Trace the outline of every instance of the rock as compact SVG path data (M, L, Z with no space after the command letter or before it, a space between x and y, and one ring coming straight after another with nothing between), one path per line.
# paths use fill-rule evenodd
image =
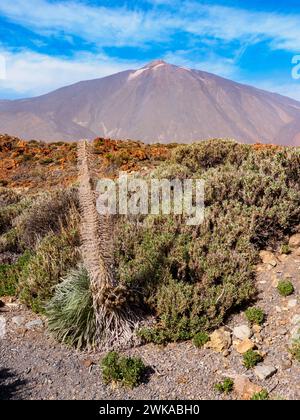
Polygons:
M277 260L273 253L269 251L261 251L259 255L263 263L265 264L272 265L270 266L275 267L277 264Z
M300 247L298 248L297 248L295 252L296 256L300 256Z
M263 388L253 383L245 376L240 375L235 378L234 383L234 389L237 394L241 399L246 400L250 400L252 396L256 393L261 392Z
M283 370L287 370L291 368L292 366L292 362L291 360L287 358L283 358L281 362L281 367Z
M300 314L296 314L292 319L292 325L299 325L300 327Z
M244 354L249 350L253 349L255 346L255 345L250 339L246 339L236 344L235 347L236 351L241 354Z
M39 329L39 328L43 328L44 324L42 320L41 319L38 319L31 321L27 323L26 323L25 327L30 330Z
M19 327L23 325L25 321L25 317L23 316L16 316L14 317L13 317L11 321L13 321L11 322Z
M293 308L297 306L297 299L290 299L289 301L288 299L287 307L289 308Z
M294 235L290 238L289 242L289 246L293 248L296 248L300 247L300 233Z
M282 262L283 262L287 259L288 259L289 256L285 254L282 254L278 256L279 261Z
M5 306L5 304L1 299L0 302L0 308Z
M254 368L254 372L257 377L261 380L265 380L273 376L277 371L277 370L274 366L268 365L259 365Z
M210 348L217 352L221 353L226 350L230 348L232 341L231 337L231 333L228 331L223 327L213 332L210 336L210 340L206 345L207 348Z
M262 327L260 325L254 324L252 327L252 331L256 334L258 334L262 331Z
M296 341L300 340L300 330L299 326L295 326L297 327L292 328L291 333L291 339L290 344L293 344L295 340Z
M233 336L241 340L249 339L250 338L252 334L251 330L248 325L242 325L235 327L233 330Z
M6 333L6 320L4 316L0 316L0 339L4 338Z

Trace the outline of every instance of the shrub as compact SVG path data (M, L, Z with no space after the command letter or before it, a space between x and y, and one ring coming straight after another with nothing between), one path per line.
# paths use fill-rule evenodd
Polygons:
M216 392L217 391L221 393L225 393L228 394L233 391L234 383L234 381L233 380L229 378L225 378L224 381L216 384L215 385Z
M251 398L251 400L269 400L269 394L267 390L263 389L262 391L256 393L255 392Z
M251 307L253 308L248 308L245 312L245 314L250 324L254 324L261 325L263 324L265 319L265 315L264 311L260 308L256 307Z
M196 334L193 339L194 345L199 348L203 347L210 339L208 334L205 332L200 332Z
M96 324L89 278L87 271L82 265L76 269L72 270L60 284L56 286L54 295L46 307L46 315L48 319L48 327L51 333L60 341L64 343L75 347L79 349L86 348L91 348L94 346L96 330Z
M80 260L79 250L77 247L79 244L78 232L71 227L69 230L63 230L60 235L49 234L38 243L30 260L25 270L21 271L18 290L21 300L36 312L43 312L45 304L53 295L55 287L68 272L68 271L76 266Z
M300 362L300 340L295 340L290 350L291 354L292 354L293 358L299 362Z
M77 189L70 189L68 190L60 190L45 194L36 198L35 202L25 211L20 216L16 222L20 238L20 242L22 242L24 247L33 249L37 242L39 240L51 233L58 233L69 225L71 220L74 225L78 224L79 215L77 211L79 206L78 201Z
M31 256L27 250L17 261L16 263L11 265L5 264L0 265L0 296L15 296L18 287L19 277L22 271L26 269Z
M248 350L243 356L243 363L246 368L249 369L254 367L263 360L262 356L257 352L253 350Z
M140 358L134 357L127 357L121 356L116 352L109 352L103 359L101 363L101 368L104 382L107 384L113 382L117 382L121 384L130 388L134 388L140 384L144 373L145 373L146 368L143 362Z
M255 278L255 266L258 261L258 251L282 242L297 227L300 216L300 151L296 149L268 147L257 148L228 141L214 140L197 144L179 147L173 150L171 159L161 164L152 176L156 178L201 178L205 180L205 198L206 216L203 224L195 227L188 227L184 216L152 216L131 218L125 223L121 219L117 239L115 258L118 268L118 279L138 291L142 301L157 317L157 323L154 327L140 332L145 340L160 343L190 339L199 331L205 331L220 326L231 312L249 304L256 297ZM263 322L262 313L257 313L251 322Z
M294 293L294 287L292 283L290 281L286 280L283 280L278 283L277 289L280 295L285 297L289 296Z

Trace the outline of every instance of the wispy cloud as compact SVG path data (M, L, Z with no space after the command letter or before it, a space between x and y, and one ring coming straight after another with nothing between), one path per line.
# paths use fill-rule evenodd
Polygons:
M13 96L34 96L45 93L60 87L84 80L102 77L124 70L133 69L141 66L140 62L125 60L114 59L102 54L95 55L91 54L79 54L70 59L58 58L25 50L14 52L0 49L0 57L5 58L6 64L6 76L5 80L0 80L0 91L5 91L13 93Z
M274 49L283 49L293 51L300 49L300 15L293 15L281 13L269 13L215 5L209 5L193 1L182 1L178 3L176 13L169 12L167 7L161 8L154 7L149 10L125 7L117 8L93 6L77 1L64 1L52 3L46 0L13 0L1 0L0 7L0 12L10 20L40 33L58 35L67 34L81 37L91 42L98 43L102 46L144 45L153 41L164 42L168 41L173 34L179 31L195 36L214 37L225 42L250 40L254 43L266 39ZM152 5L168 4L168 0L151 0Z

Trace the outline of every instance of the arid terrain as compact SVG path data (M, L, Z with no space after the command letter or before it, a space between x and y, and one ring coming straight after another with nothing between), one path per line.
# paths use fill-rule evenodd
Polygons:
M257 144L250 146L219 139L191 145L148 145L131 141L123 142L99 138L90 143L86 143L79 161L85 161L84 185L77 166L77 145L73 143L54 143L28 142L3 134L0 142L0 399L150 399L154 400L173 399L283 399L300 400L299 376L300 314L299 308L300 232L299 224L300 184L299 149ZM188 227L180 217L162 216L134 218L116 218L106 225L101 218L89 225L82 195L83 187L93 196L94 181L100 177L115 178L120 170L143 177L174 178L202 177L206 182L206 219L203 225ZM94 255L99 262L103 257L103 270L109 270L106 260L114 267L114 286L108 284L104 294L104 304L117 315L120 308L131 315L136 313L141 322L134 346L121 352L132 361L142 360L145 367L143 374L131 389L122 385L118 378L107 381L101 364L108 351L101 346L108 337L97 335L95 297L98 293ZM87 255L89 249L96 253Z

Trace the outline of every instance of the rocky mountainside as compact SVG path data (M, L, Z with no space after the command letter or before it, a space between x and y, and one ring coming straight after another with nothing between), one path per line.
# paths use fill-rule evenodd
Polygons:
M138 70L130 70L100 79L85 81L66 87L36 98L11 101L0 101L0 132L7 133L27 139L42 139L47 141L64 140L68 141L99 136L112 138L141 140L148 143L190 142L206 138L229 137L247 143L261 142L288 145L300 145L300 103L292 99L233 82L202 71L183 68L160 61L155 61Z

